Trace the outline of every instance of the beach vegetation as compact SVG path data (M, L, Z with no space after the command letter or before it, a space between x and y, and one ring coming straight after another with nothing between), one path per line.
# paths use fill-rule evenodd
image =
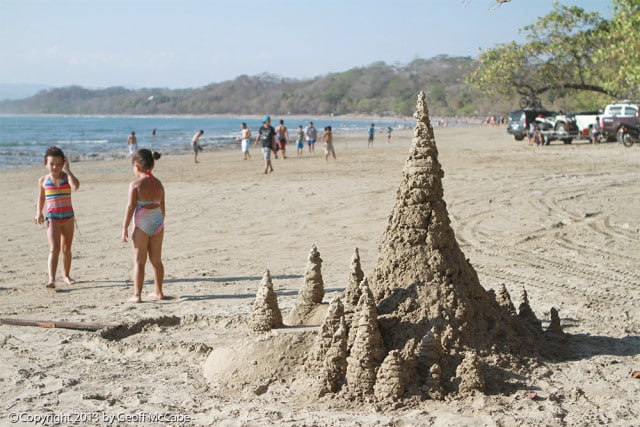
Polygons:
M525 42L521 44L511 41L483 51L479 54L479 66L467 77L470 85L488 95L500 97L510 97L517 96L521 99L539 100L546 105L562 105L566 109L589 109L603 105L609 100L622 97L637 98L640 93L640 46L634 31L640 24L640 8L638 0L612 0L614 8L611 20L606 20L597 12L588 12L579 7L554 3L552 12L537 19L535 23L523 27L521 31L525 36Z
M86 114L151 115L262 114L267 111L273 114L335 115L354 114L411 116L415 103L415 95L421 90L431 94L430 109L433 115L459 115L461 111L481 112L486 109L495 107L495 102L469 86L465 79L477 65L477 60L467 57L452 57L441 55L428 59L417 58L406 64L389 64L379 61L364 67L357 67L341 72L327 74L304 80L289 79L266 73L253 76L243 75L229 81L210 84L200 88L178 89L156 88L131 89L120 87L101 89L88 89L78 86L46 89L29 98L0 102L0 113L37 114ZM503 110L508 111L511 107L505 102Z

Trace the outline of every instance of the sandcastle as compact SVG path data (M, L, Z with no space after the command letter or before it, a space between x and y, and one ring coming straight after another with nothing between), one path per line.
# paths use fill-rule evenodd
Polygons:
M488 360L495 360L506 354L507 359L539 355L545 339L541 324L531 309L524 289L517 313L505 286L500 287L498 296L482 287L475 271L459 247L452 229L443 196L442 180L444 173L438 160L438 153L424 95L422 91L418 96L415 127L411 150L403 171L403 179L397 191L395 204L380 242L377 264L372 272L359 287L354 287L352 281L361 272L356 249L344 299L353 314L347 318L347 365L340 393L359 399L383 401L409 397L440 399L451 393L485 392L488 372L499 375L500 369L490 369ZM554 332L559 333L559 324L554 322ZM359 298L356 308L352 308L355 297Z
M546 334L530 306L527 294L523 288L517 311L504 284L499 287L498 294L481 286L477 274L458 246L443 198L442 170L423 92L419 93L415 117L417 121L411 148L386 229L381 238L376 266L367 278L362 271L357 247L352 259L346 288L342 300L336 298L328 306L322 303L324 293L319 252L312 246L303 285L294 308L288 317L287 325L312 325L322 312L322 324L297 377L298 389L316 396L334 395L361 402L398 402L402 400L444 399L446 395L462 395L479 392L497 392L510 375L508 368L519 369L531 358L541 355L554 337L563 337L557 310L551 309L552 322Z

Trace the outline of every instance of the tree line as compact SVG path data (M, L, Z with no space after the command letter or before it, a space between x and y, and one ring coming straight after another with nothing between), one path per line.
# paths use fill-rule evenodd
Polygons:
M122 87L112 87L104 89L90 89L74 86L44 90L29 98L0 102L0 113L29 114L87 114L162 115L185 114L195 115L214 114L266 114L334 115L351 114L398 116L409 116L413 114L417 94L421 89L427 93L431 114L443 116L467 116L486 113L496 104L468 84L467 78L478 65L477 60L467 57L451 57L443 55L427 59L416 59L405 65L391 65L379 62L341 72L328 74L305 80L289 79L270 74L262 74L253 76L243 75L231 80L191 89L175 89L157 88L129 89ZM511 105L505 100L503 107L507 112Z

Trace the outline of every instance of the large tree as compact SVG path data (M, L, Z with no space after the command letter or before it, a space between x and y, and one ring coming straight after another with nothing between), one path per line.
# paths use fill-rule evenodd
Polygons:
M614 12L611 21L604 20L598 12L587 12L582 8L554 3L552 12L522 29L526 42L522 44L511 42L480 52L480 66L470 75L468 82L487 94L508 96L521 95L533 103L540 94L550 94L555 98L582 91L587 91L612 97L626 96L633 97L638 95L638 86L640 82L640 68L638 42L633 29L638 27L638 5L640 0L613 0Z
M640 28L640 0L613 0L614 8L614 13L606 31L602 33L603 44L596 53L596 60L602 67L603 86L609 91L623 97L637 99L640 94L640 41L637 35L638 28Z

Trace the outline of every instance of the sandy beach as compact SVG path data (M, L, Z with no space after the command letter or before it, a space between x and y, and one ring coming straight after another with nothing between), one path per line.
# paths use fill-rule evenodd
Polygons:
M267 378L251 352L268 336L296 351L296 344L315 327L278 329L266 334L255 334L249 328L252 306L265 269L269 269L283 316L291 310L304 279L305 267L312 244L320 251L326 303L345 292L353 249L358 247L365 275L375 267L380 239L392 209L413 135L411 130L394 130L391 144L378 132L373 149L367 149L366 135L334 135L337 160L325 163L321 145L313 156L298 157L290 144L287 159L274 160L274 173L266 175L260 150L252 147L252 159L243 162L240 149L203 152L195 165L191 155L165 155L153 171L166 187L167 218L163 252L166 301L144 301L153 288L149 266L141 305L125 302L132 294L130 245L120 242L120 232L132 170L128 160L81 162L71 165L82 186L72 197L77 219L72 274L78 283L69 287L59 279L57 292L45 290L48 247L44 228L33 224L38 178L45 173L44 167L0 171L5 187L1 204L2 242L0 249L0 318L84 322L121 325L112 333L1 324L0 425L70 424L87 425L159 425L412 426L416 425L527 426L638 425L640 417L640 381L630 375L640 368L640 146L626 148L616 142L592 146L584 141L535 148L513 140L502 127L464 126L435 129L445 200L456 240L486 289L496 289L503 283L516 301L524 287L537 317L547 324L551 307L557 308L565 333L572 337L573 357L564 359L541 359L518 378L519 388L505 393L484 394L385 408L371 404L341 404L331 399L303 400L289 383ZM219 359L218 375L204 375L212 353L227 356Z

